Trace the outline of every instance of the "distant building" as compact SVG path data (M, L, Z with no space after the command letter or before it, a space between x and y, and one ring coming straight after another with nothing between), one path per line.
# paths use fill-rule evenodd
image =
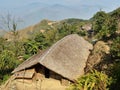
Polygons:
M86 24L82 26L81 29L87 31L91 30L92 28L92 24Z
M88 37L93 37L94 33L94 30L92 28L92 24L86 24L84 25L80 28L88 33Z

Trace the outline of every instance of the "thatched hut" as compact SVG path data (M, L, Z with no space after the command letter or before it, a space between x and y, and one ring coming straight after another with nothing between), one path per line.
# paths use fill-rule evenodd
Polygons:
M93 47L92 45L81 37L76 34L72 34L65 37L57 42L47 50L41 54L42 53L39 53L33 56L18 66L13 72L16 79L18 78L31 79L35 77L39 80L39 79L41 80L47 78L51 78L56 79L60 81L62 81L62 83L65 83L67 79L67 81L72 81L76 80L79 76L84 74L84 67L85 69L87 59L90 53L90 51Z

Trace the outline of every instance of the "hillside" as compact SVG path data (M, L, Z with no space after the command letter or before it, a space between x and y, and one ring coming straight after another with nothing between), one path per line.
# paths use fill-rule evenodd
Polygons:
M90 55L88 57L83 70L84 74L77 79L70 83L73 83L69 90L77 90L75 89L83 90L83 89L87 90L91 89L92 90L119 90L120 86L120 32L119 34L120 26L120 8L117 9L110 13L104 11L100 11L95 14L90 20L84 20L72 18L59 21L42 20L42 21L34 25L21 30L10 32L3 37L5 38L0 38L0 72L0 82L1 84L5 82L10 76L11 78L11 72L19 65L20 65L20 69L19 70L22 68L23 72L16 72L15 76L20 79L21 77L23 83L25 80L24 76L29 75L31 76L27 76L31 78L34 76L39 76L33 80L32 78L31 82L38 81L39 81L38 78L40 77L40 82L42 82L42 75L36 75L33 73L39 72L43 74L44 73L45 74L45 78L49 78L48 73L49 73L48 69L53 70L54 72L54 70L48 66L51 66L57 65L56 68L61 71L64 69L69 67L69 63L72 63L74 65L78 65L83 64L81 57L87 57L85 53L87 53L84 51L90 47L86 44L82 44L82 41L72 37L66 40L65 35L67 37L71 35L71 34L80 36L82 38L86 41L93 45L93 49L89 51ZM52 76L56 77L54 78L62 80L65 84L66 81L64 79L68 78L66 77L65 76L63 80L58 77L55 76L60 72L56 72L54 75L51 71ZM71 76L75 75L76 70L72 66L73 70L70 74L66 74ZM32 70L28 71L25 69L32 69L33 65L36 64L36 70ZM41 70L37 70L38 65L38 61L41 64L40 67ZM79 50L78 46L82 46L84 50ZM59 68L59 64L63 61L63 66L61 63L62 68ZM44 62L43 63L44 59L48 60L50 62ZM42 68L43 65L47 65L48 64L49 65L44 68ZM58 61L58 63L54 63L52 60ZM75 63L75 60L80 61L79 63ZM68 69L67 72L65 71L61 73L68 73L69 71ZM71 44L72 41L75 41L76 43ZM56 49L57 45L59 45L59 49ZM51 54L52 51L55 54L51 55L47 54ZM32 72L31 74L27 74L26 72ZM20 64L25 61L22 66ZM60 58L58 54L62 55L61 56ZM64 64L65 65L67 66L63 68ZM76 53L74 52L78 52L78 56ZM76 59L72 58L76 56ZM28 63L29 59L31 63ZM45 69L45 71L42 71L42 69ZM68 55L67 54L67 53L72 53ZM52 83L51 87L54 86ZM66 41L68 42L64 42L64 40ZM80 58L77 57L80 56ZM46 69L48 67L50 68ZM6 38L8 39L3 39ZM51 46L54 45L56 46ZM65 61L68 60L70 61Z
M2 30L0 30L0 37L3 37L6 33L6 31Z
M18 30L18 35L20 40L25 39L31 38L33 35L39 32L43 32L51 27L52 26L49 26L55 21L43 20L42 21L36 24L25 28L20 30ZM11 41L12 40L12 36L9 31L8 33L4 35L4 38L8 39L8 41ZM50 24L50 23L51 23L51 24Z
M82 25L86 23L88 23L88 21L86 20L78 19L70 18L72 19L67 19L59 21L52 21L45 19L38 23L34 25L27 27L23 29L19 30L18 31L19 40L28 39L29 37L29 39L33 37L31 36L33 36L39 32L44 32L48 30L51 30L56 29L62 26L64 23L69 24L75 25L76 27L80 28L81 26ZM8 41L11 41L13 37L12 36L9 31L8 33L4 35L4 38L8 39Z

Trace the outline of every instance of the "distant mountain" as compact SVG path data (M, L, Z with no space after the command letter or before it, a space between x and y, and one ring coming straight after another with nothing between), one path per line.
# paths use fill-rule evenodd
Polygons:
M42 8L41 8L34 10L31 12L27 14L23 17L26 22L24 23L29 23L29 25L36 24L34 23L38 22L43 19L57 20L61 20L67 18L71 18L75 17L76 18L80 18L80 12L77 10L73 8L67 6L56 4L55 5L49 6Z
M62 20L68 18L79 18L86 19L91 18L88 16L92 16L98 9L97 6L82 5L78 6L80 5L73 6L69 5L55 4L47 4L39 2L33 2L29 3L25 4L27 3L25 3L21 5L18 5L17 7L17 5L9 9L11 10L10 13L12 14L13 11L15 15L16 16L22 19L23 22L20 25L21 28L27 27L34 24L39 23L39 21L44 20L42 19L47 19L55 21L60 20ZM1 9L3 7L0 7L0 11L1 14L1 10L5 10L3 9Z
M60 20L68 18L72 18L87 19L91 18L93 15L94 14L101 9L105 9L103 10L107 11L111 9L109 8L104 4L103 6L101 3L96 3L98 4L93 3L93 0L92 3L88 3L88 1L81 1L77 0L79 1L78 3L75 1L71 2L73 1L66 0L64 4L64 0L62 1L58 1L56 0L55 2L49 1L48 3L48 0L36 0L32 1L30 0L28 3L28 0L20 0L19 2L15 0L10 1L8 0L3 0L1 1L5 3L3 5L1 2L0 9L0 14L4 14L2 13L5 12L7 13L8 11L13 15L22 19L23 23L21 24L20 25L21 28L27 27L31 25L35 24L44 19L54 20L57 21L55 20ZM15 1L14 2L14 3L11 2ZM63 3L60 3L61 2Z
M58 21L61 20L68 18L74 18L85 19L85 17L87 18L91 18L88 16L92 16L95 12L99 10L96 6L88 6L84 5L78 6L68 6L59 4L49 5L45 4L41 5L41 3L34 3L30 5L34 8L32 8L28 10L25 11L27 11L26 14L23 14L23 18L25 22L24 23L24 27L28 25L32 25L37 23L41 20L46 19ZM28 6L30 6L29 4Z

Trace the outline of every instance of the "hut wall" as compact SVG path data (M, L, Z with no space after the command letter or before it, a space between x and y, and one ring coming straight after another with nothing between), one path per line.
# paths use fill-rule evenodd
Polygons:
M15 73L14 75L16 79L32 79L35 73L35 70L33 69L30 69L21 71Z
M58 74L46 68L45 67L39 64L39 65L37 65L35 66L35 70L36 70L36 75L35 75L38 79L45 79L46 78L46 75L45 74L47 73L47 74L49 74L49 75L47 75L47 78L52 78L53 79L61 80L62 79L62 76L58 75ZM48 71L46 72L46 70ZM47 72L48 72L48 73Z
M57 80L62 84L60 85L66 86L70 85L70 81L64 78L58 74L50 70L49 70L48 74L49 72L49 78L51 78ZM37 67L36 71L37 69L36 73L37 71L36 76L36 77L38 80L42 80L46 79L45 74L45 72L46 68L44 66L40 65L38 66L40 67ZM47 69L47 71L48 71L48 70ZM47 77L47 79L48 79L48 78Z
M18 78L20 82L27 82L32 83L30 82L45 80L50 78L52 80L57 80L62 84L60 85L67 86L70 84L70 81L64 78L60 75L50 70L39 64L37 65L36 65L24 71L22 71L18 73L14 74L17 75L16 78L17 80ZM45 73L46 75L46 71L48 71L47 75L50 77L46 77ZM24 75L22 74L25 73Z
M61 80L61 84L64 86L69 86L71 82L69 80L62 78Z

